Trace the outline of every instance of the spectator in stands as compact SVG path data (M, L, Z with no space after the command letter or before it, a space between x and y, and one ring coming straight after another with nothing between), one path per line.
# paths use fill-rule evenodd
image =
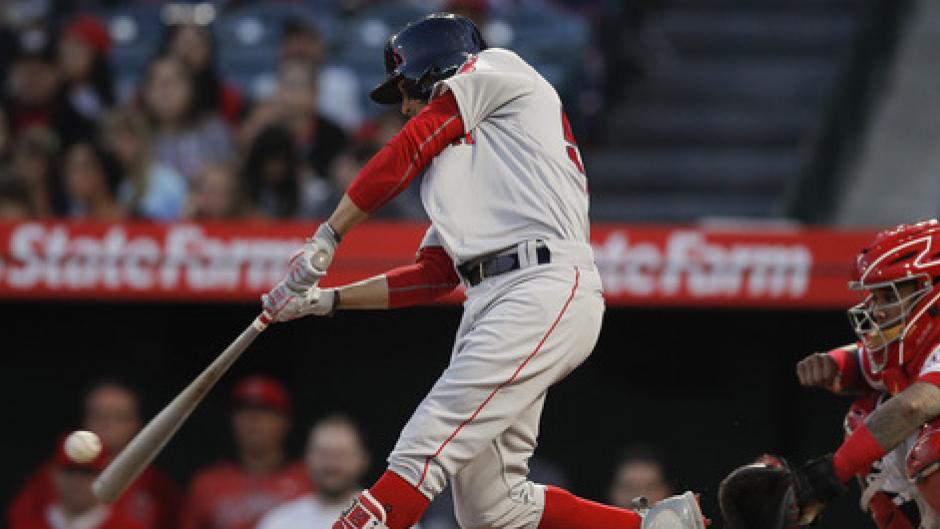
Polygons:
M306 62L313 71L317 72L318 94L318 108L322 109L323 115L338 124L350 133L358 129L363 119L363 114L360 84L356 73L347 66L327 63L327 43L316 26L298 18L289 18L282 28L280 44L280 63L291 61Z
M254 208L263 216L274 218L288 218L296 215L298 208L301 165L291 134L285 128L274 125L262 130L249 150L242 172L242 181L246 183L249 198Z
M114 154L121 166L123 178L118 188L117 196L120 204L125 211L132 216L160 220L174 220L181 216L187 193L187 185L182 176L171 167L154 159L152 151L151 131L146 119L143 115L130 109L115 109L105 113L102 123L102 140L110 152Z
M309 435L305 453L306 469L312 481L317 484L317 492L305 494L273 509L262 518L256 529L329 528L362 487L362 480L369 466L369 457L358 426L348 417L341 415L332 415L318 421L312 428Z
M29 29L18 35L16 49L12 50L13 58L6 81L7 93L2 105L8 119L10 132L14 137L31 127L42 126L55 131L64 145L68 145L80 138L93 136L95 129L95 123L77 113L68 105L64 105L58 96L60 81L50 34L42 29Z
M93 461L82 464L70 460L64 450L64 437L57 445L50 469L55 498L43 511L35 516L10 523L10 529L147 529L140 522L134 519L121 509L101 503L92 492L92 482L107 464L107 455L104 451Z
M1 106L0 109L0 163L5 162L9 154L10 142L10 137L9 124L6 113Z
M406 122L406 117L401 113L399 108L392 106L379 113L376 118L367 122L361 127L356 136L357 143L370 145L377 151L381 148L399 132Z
M444 5L443 11L459 15L469 19L479 28L485 31L489 13L490 6L488 0L448 0Z
M69 217L98 220L116 220L124 217L124 212L117 203L116 192L121 179L121 171L119 163L115 157L96 143L80 141L71 146L66 153L63 165L63 182Z
M311 491L310 481L301 462L289 462L284 451L284 443L290 422L290 405L286 390L276 379L263 376L253 376L243 380L236 385L233 396L232 424L237 452L237 462L226 461L202 470L195 475L190 485L179 526L180 529L252 529L261 517L273 507Z
M10 155L10 169L13 177L20 181L27 191L29 198L31 212L38 217L47 217L56 213L61 207L61 194L56 184L56 173L58 165L59 141L55 134L45 127L36 126L28 129L20 134L13 143Z
M162 53L172 55L184 61L191 69L195 78L195 98L197 107L201 109L210 109L217 113L231 125L237 124L243 112L243 98L237 88L223 80L217 68L214 37L208 26L191 23L170 26L161 49Z
M635 445L626 449L616 465L613 480L609 492L609 502L616 507L631 508L632 500L639 496L645 496L652 505L672 494L672 487L669 481L664 460L659 450L645 445Z
M67 105L72 111L88 120L98 120L106 108L114 104L113 80L108 57L111 44L107 29L98 19L88 14L79 14L73 18L64 26L58 48L58 64L62 79L59 96L63 105Z
M21 220L34 216L28 190L24 183L19 179L14 177L4 166L0 166L0 221Z
M244 152L248 150L262 130L267 127L278 124L283 124L283 120L280 119L280 108L273 100L260 100L254 102L250 108L250 110L240 124L237 131L237 141L240 152Z
M243 217L251 214L239 180L237 170L230 164L215 163L204 166L193 185L193 187L184 210L184 218L198 220L222 220Z
M378 150L375 146L369 143L363 143L350 147L337 156L330 167L328 185L326 189L311 185L305 186L302 191L301 206L302 216L313 218L326 218L364 166ZM420 186L414 185L405 190L375 215L381 218L427 218L420 200Z
M94 432L101 438L105 453L112 455L119 453L141 427L141 422L138 396L127 384L115 380L103 380L93 384L85 395L82 426L86 429ZM123 512L124 517L132 519L146 529L172 529L177 518L180 498L179 490L166 474L151 466L146 468L140 476L113 506L114 510ZM56 461L49 461L30 477L12 502L8 514L8 523L11 528L42 518L52 504L56 502L59 494L55 482Z
M191 183L206 163L228 161L234 153L230 132L226 123L213 110L199 108L195 90L195 79L191 70L185 62L171 55L164 55L153 60L146 71L143 90L143 107L154 129L154 141L153 150L155 159L172 167Z
M334 157L346 147L348 137L339 126L321 113L318 103L318 87L316 74L305 61L289 60L282 63L279 68L276 101L280 121L284 123L291 132L302 156L307 159L315 171L320 175L325 175Z

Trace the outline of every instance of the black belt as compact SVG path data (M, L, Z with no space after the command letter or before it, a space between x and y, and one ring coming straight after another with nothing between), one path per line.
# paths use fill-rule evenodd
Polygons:
M504 251L496 255L487 255L467 262L458 266L457 269L464 279L472 286L478 285L483 279L520 269L521 265L518 251ZM551 262L551 252L544 242L536 240L536 254L537 264L546 264Z

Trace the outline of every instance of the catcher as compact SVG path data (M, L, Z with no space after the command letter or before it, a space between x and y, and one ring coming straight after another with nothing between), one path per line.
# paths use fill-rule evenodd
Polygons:
M861 507L870 513L878 529L940 529L940 380L940 258L940 224L935 219L882 231L856 256L850 288L866 295L862 302L848 310L858 343L811 355L799 362L796 369L801 385L821 387L839 394L862 394L851 406L845 421L846 438L834 453L817 458L792 471L780 460L768 458L734 471L723 483L718 495L729 529L785 528L811 524L851 478L858 478L862 487Z

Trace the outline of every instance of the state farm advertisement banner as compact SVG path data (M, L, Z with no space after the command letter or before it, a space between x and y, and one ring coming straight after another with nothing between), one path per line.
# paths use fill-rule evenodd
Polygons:
M198 224L24 222L0 225L0 299L230 301L252 302L281 278L288 258L316 228L316 223L242 222ZM687 226L646 226L594 224L592 242L610 306L692 306L841 308L857 301L857 296L845 289L852 256L873 236L873 232L812 229L709 229ZM426 228L423 224L372 221L357 228L344 241L323 285L344 284L411 262ZM443 301L460 302L459 292Z

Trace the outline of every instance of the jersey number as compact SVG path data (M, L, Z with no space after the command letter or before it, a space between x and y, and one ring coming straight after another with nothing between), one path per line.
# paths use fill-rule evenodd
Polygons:
M582 174L585 173L579 150L577 145L577 141L573 133L567 116L562 108L561 115L563 128L567 154L568 156Z

